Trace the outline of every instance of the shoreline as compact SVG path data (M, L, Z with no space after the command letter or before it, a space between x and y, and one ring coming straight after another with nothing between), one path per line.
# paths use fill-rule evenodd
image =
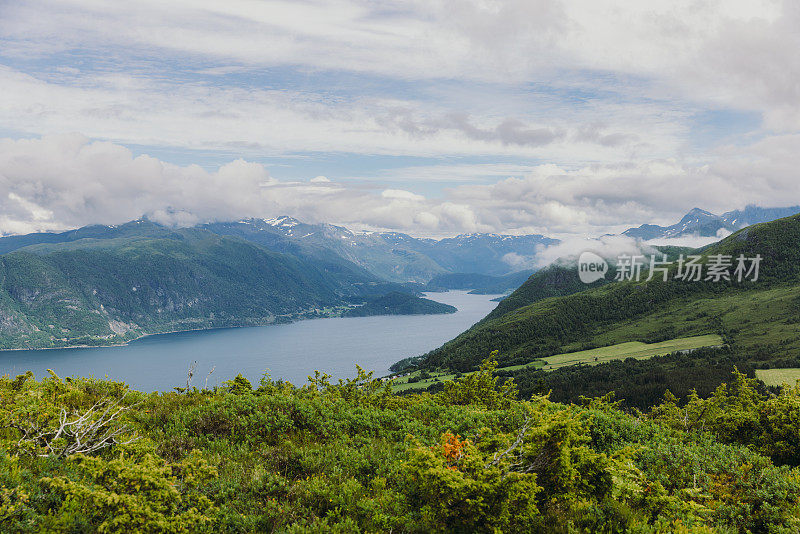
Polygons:
M0 352L0 374L14 376L30 370L38 377L44 376L48 367L61 376L105 376L148 391L166 391L185 383L188 364L199 361L195 379L217 367L208 384L232 378L240 372L255 384L267 369L272 376L302 386L312 370L319 369L340 378L352 378L354 361L375 373L375 377L391 374L391 365L405 358L424 354L456 336L485 315L494 306L485 296L456 291L441 300L458 307L459 313L436 315L394 315L354 318L330 317L331 313L289 323L284 319L282 328L253 328L251 324L219 325L212 329L205 324L179 325L157 331L129 333L130 340L87 347L81 342L66 348L78 350L48 352L29 348L19 352ZM410 338L405 333L409 327L422 332Z
M42 347L6 348L0 349L0 353L7 352L32 351L75 349L108 348L122 347L127 346L134 342L150 337L161 335L166 335L182 333L207 331L242 328L252 328L274 326L280 324L289 324L305 320L332 318L339 317L339 315L327 315L329 316L302 318L292 319L286 322L274 322L263 324L241 325L219 326L214 326L203 328L195 328L179 329L160 332L155 332L145 333L131 339L118 343L91 345L84 344L53 347Z
M153 332L142 334L134 338L118 343L113 343L93 345L81 344L69 345L53 347L38 347L4 348L0 349L0 353L8 352L27 351L61 350L66 349L82 349L123 347L145 338L155 336L191 332L209 331L225 329L242 328L250 328L272 326L279 324L287 324L307 320L334 318L341 317L346 309L343 309L330 314L317 317L298 317L290 318L285 322L280 322L274 321L270 323L263 324L259 324L219 326L214 326L203 328L195 328L179 329L160 332ZM287 317L287 315L277 315L276 317ZM463 290L452 290L453 291L462 291L469 293ZM446 293L452 291L448 291L438 293ZM433 292L421 292L424 294Z
M178 329L156 332L143 333L134 338L117 343L107 343L94 345L82 344L74 344L61 346L39 347L1 348L0 354L10 352L22 352L45 351L50 350L108 348L124 347L146 338L162 335L230 329L266 327L303 321L321 319L340 318L346 309L353 309L349 307L315 317L290 317L286 315L273 316L289 319L280 322L276 321L263 324L245 324ZM471 294L467 290L449 290L444 292L421 292L429 299L428 293L458 293ZM418 315L416 314L386 314L399 316ZM377 317L377 316L350 317L350 319ZM487 295L474 294L474 296L493 296ZM439 315L437 314L419 314L423 315Z

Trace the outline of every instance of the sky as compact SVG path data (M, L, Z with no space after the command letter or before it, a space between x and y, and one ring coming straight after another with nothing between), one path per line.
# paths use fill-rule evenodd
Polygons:
M188 225L209 221L288 215L310 222L329 222L363 230L395 230L432 238L474 232L535 233L566 239L615 233L644 223L671 224L695 206L718 213L754 204L774 208L800 204L800 4L791 1L467 0L357 1L186 0L121 2L94 0L0 0L0 234L63 230L89 224L116 224L145 215L165 224Z

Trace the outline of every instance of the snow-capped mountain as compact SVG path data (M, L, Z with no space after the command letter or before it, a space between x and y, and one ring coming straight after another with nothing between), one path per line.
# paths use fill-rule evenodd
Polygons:
M727 212L720 216L699 208L694 208L677 223L667 227L645 223L637 228L631 228L622 233L625 235L644 240L672 238L690 236L713 237L717 236L720 230L732 232L749 225L770 221L800 213L800 206L784 208L763 208L751 205L742 210L736 210Z
M247 219L236 222L206 224L204 228L223 235L234 235L263 245L276 251L313 256L323 253L332 254L351 262L384 279L394 281L426 282L438 274L451 272L474 273L499 276L529 268L539 246L553 244L558 241L539 235L516 236L492 234L467 234L439 240L415 237L399 232L354 232L344 227L328 224L308 224L287 216L265 219Z

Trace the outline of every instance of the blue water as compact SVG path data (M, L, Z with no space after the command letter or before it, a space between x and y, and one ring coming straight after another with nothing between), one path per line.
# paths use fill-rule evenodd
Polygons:
M358 318L334 318L307 320L289 324L260 327L224 329L157 335L143 338L124 346L110 347L0 352L0 374L17 375L31 369L37 377L45 376L49 367L60 376L95 376L126 382L137 390L162 391L185 385L189 365L197 361L192 385L212 387L241 373L256 384L266 370L275 379L280 378L301 386L315 369L325 372L337 379L355 376L357 364L379 376L386 374L390 365L403 358L422 354L453 338L489 313L496 305L492 295L471 295L461 291L428 294L429 298L458 307L458 312L453 314L413 316L382 316Z

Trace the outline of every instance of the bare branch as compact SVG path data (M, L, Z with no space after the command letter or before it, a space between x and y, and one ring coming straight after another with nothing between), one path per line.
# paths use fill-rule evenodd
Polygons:
M132 443L140 438L134 434L126 440L122 437L130 433L128 425L117 426L113 425L123 413L134 408L138 403L129 406L121 405L127 394L116 400L102 398L86 411L82 413L75 411L69 414L65 408L60 409L56 428L41 428L32 422L27 429L13 424L23 434L18 442L19 446L28 442L42 449L38 456L47 457L51 456L64 457L74 454L89 454L98 450L115 445Z
M530 417L526 416L525 423L518 433L515 441L510 447L501 453L495 453L492 460L485 464L484 468L486 468L497 465L500 461L511 453L523 443L525 435L531 423Z
M205 380L204 390L207 390L208 382L208 380L217 367L215 366L214 365L208 374Z
M186 391L188 393L194 374L195 370L197 366L197 361L194 361L190 366L187 374Z

